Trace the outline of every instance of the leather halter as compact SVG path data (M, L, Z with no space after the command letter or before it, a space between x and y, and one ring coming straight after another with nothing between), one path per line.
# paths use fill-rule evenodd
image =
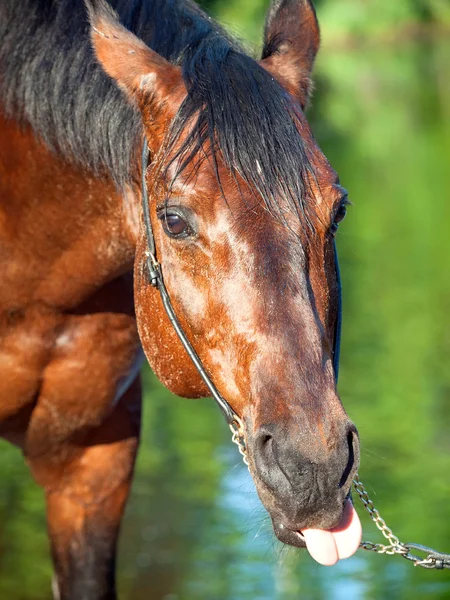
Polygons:
M163 277L161 264L157 259L155 240L151 220L146 175L149 157L149 148L145 136L142 153L142 167L141 184L143 217L147 240L147 249L146 253L149 281L151 285L159 290L162 302L167 315L181 342L210 392L223 414L229 425L234 425L241 427L242 421L230 405L223 397L218 390L206 371L197 353L186 336L174 311ZM342 311L340 274L336 249L334 244L336 274L338 289L338 306L333 343L333 366L337 382L338 375L341 334Z

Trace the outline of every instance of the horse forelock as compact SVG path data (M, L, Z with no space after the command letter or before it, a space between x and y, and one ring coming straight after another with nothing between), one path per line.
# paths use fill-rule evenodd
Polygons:
M282 220L286 210L292 211L309 230L314 222L314 210L310 200L309 178L315 175L302 134L302 112L286 91L265 69L226 38L214 32L187 48L183 54L182 69L187 94L172 124L166 145L167 169L171 168L172 181L194 162L200 163L203 158L210 158L222 193L226 199L227 192L220 178L219 160L231 172L239 189L239 179L243 180L255 197L261 200L268 211ZM183 143L178 144L184 133Z

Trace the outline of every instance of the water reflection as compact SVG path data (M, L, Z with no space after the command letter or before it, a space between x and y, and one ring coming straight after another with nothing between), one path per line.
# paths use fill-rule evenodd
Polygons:
M449 43L437 40L405 44L385 50L324 54L318 66L319 79L312 119L314 132L355 202L338 238L344 289L344 329L340 390L347 409L360 431L362 443L361 476L384 516L399 536L450 551L449 473L450 461L450 368L450 202L450 79L448 75ZM189 401L173 398L146 373L145 424L135 483L122 534L119 565L120 597L131 600L342 599L425 598L436 600L450 598L450 572L430 572L414 568L404 560L362 553L330 569L317 566L304 552L283 548L274 540L268 519L257 499L252 482L230 442L228 431L212 401ZM48 600L50 571L41 493L31 482L18 452L2 443L0 503L0 597L15 600ZM366 538L381 540L367 518L363 522Z

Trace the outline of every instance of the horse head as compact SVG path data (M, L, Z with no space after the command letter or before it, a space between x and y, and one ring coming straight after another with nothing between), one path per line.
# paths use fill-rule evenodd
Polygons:
M312 136L304 112L310 89L310 75L319 44L319 32L315 12L309 0L276 0L266 21L263 56L259 62L249 58L217 29L204 29L186 18L182 35L189 37L177 64L167 61L122 26L107 5L99 1L91 11L92 37L97 59L141 113L152 159L145 175L150 197L150 215L160 262L177 317L216 386L243 421L249 466L260 498L271 515L276 535L287 544L307 547L320 562L330 564L356 551L360 537L359 523L348 500L351 483L359 462L358 435L337 394L333 359L339 292L335 261L334 237L340 220L345 216L346 195L335 173ZM137 242L135 269L135 303L141 339L148 360L161 381L176 394L187 397L207 396L208 392L169 323L157 291L148 284L146 263L147 240L143 226Z

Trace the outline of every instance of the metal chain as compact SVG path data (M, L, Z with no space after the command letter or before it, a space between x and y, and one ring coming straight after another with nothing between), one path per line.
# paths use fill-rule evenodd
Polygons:
M232 433L232 442L237 445L240 454L241 454L244 463L249 469L249 464L246 449L245 436L244 431L244 427L242 421L235 415L235 421L229 424L230 429Z
M399 539L388 526L375 507L373 502L370 498L367 491L359 478L358 474L355 474L353 481L354 488L366 510L377 527L390 544L375 543L368 541L364 541L360 543L360 548L381 554L392 555L397 554L408 560L413 562L414 566L418 566L429 569L442 569L446 568L450 569L450 555L438 552L425 546L413 543L402 543ZM229 425L232 435L232 442L236 444L246 466L249 468L243 422L237 417L234 422ZM424 553L426 557L421 557L412 553L411 550Z
M414 566L419 566L429 569L442 569L446 568L450 569L450 555L438 552L431 548L419 544L411 543L402 543L387 525L385 521L375 507L357 473L353 480L354 487L364 507L377 527L390 544L375 543L368 541L361 542L360 547L365 550L372 551L378 553L390 555L398 554L408 560L413 562ZM421 557L412 553L411 550L424 553L427 556Z
M409 549L401 543L399 539L387 525L383 518L381 517L379 512L375 507L366 490L359 478L358 474L356 474L353 480L354 487L364 507L377 527L389 542L390 543L386 545L379 543L365 542L361 542L360 547L367 550L390 555L397 554L406 555Z

